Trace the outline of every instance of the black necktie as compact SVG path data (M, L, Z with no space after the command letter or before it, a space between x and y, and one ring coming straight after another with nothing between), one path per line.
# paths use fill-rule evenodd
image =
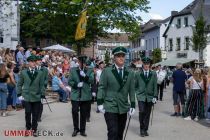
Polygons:
M146 70L145 75L145 77L148 78L148 72Z
M33 75L35 70L33 69L32 69L31 72Z
M122 79L123 77L122 72L122 68L119 68L119 74Z

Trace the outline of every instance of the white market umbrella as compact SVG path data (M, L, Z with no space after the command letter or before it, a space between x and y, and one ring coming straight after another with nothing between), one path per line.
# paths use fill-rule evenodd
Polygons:
M54 45L47 47L43 48L43 50L55 50L65 52L70 52L74 53L75 51L71 49L65 47L59 44L55 45Z

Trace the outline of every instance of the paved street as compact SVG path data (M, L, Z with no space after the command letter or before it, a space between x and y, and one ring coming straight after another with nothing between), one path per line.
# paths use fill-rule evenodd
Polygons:
M43 121L39 125L38 129L42 131L45 130L50 130L54 133L58 132L63 133L63 136L41 136L37 138L31 137L4 137L4 130L24 130L24 111L10 112L8 117L1 117L0 120L1 127L0 128L1 133L0 134L0 140L5 140L16 139L18 140L31 139L42 140L40 139L49 140L56 140L54 139L68 140L72 139L77 140L106 140L106 134L107 132L105 122L102 114L95 113L96 107L94 104L92 107L91 118L91 122L87 124L87 133L88 137L86 138L79 135L74 138L70 137L73 131L73 127L71 113L71 103L64 104L66 103L54 103L50 104L53 111L52 114L49 110L46 105L44 106ZM205 126L201 124L202 122L186 121L181 118L171 117L170 115L173 109L171 95L171 87L164 92L164 101L158 102L155 107L153 123L150 127L149 132L150 136L142 139L139 135L139 130L138 113L136 112L135 116L132 118L127 137L127 139L136 140L140 139L155 140L209 140L210 136L210 126Z

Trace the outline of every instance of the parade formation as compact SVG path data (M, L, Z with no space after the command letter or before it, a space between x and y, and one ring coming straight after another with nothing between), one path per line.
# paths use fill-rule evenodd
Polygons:
M1 95L5 95L8 91L13 95L5 96L1 96L1 116L7 116L7 111L7 100L18 100L11 105L15 110L21 105L25 110L25 128L32 131L34 137L37 137L38 121L41 125L42 120L41 118L43 110L43 100L47 101L46 97L47 91L51 87L53 92L57 93L59 97L59 102L64 103L71 102L72 110L72 118L74 131L72 133L72 137L76 137L79 132L81 136L87 137L86 129L86 122L90 121L91 104L97 100L97 108L96 112L104 115L105 122L107 126L107 136L108 140L123 140L126 136L129 125L135 112L139 112L139 136L144 137L149 136L149 124L152 119L156 103L164 101L164 93L157 94L160 88L161 93L170 82L173 82L173 97L174 113L170 116L182 116L186 120L193 120L197 121L204 118L209 118L208 109L209 100L205 97L204 88L209 91L204 85L209 85L209 72L202 76L200 69L191 70L189 69L185 72L181 63L177 63L176 69L173 71L164 68L160 65L153 67L151 58L145 57L142 60L142 67L125 66L125 56L127 52L126 48L119 46L112 50L113 58L113 64L104 68L104 62L99 60L92 61L86 56L73 57L70 64L67 56L62 66L56 65L51 67L50 59L60 59L54 58L48 58L47 52L40 51L35 54L30 53L27 59L23 60L17 57L17 63L11 60L7 63L15 63L8 67L13 71L13 73L8 73L4 64L1 64ZM10 82L15 84L12 89L7 87L7 79L10 78ZM15 74L17 69L21 69L18 75ZM64 69L67 63L68 69ZM167 84L168 79L171 81ZM50 111L52 111L48 103ZM18 46L16 48L22 48ZM14 59L12 57L8 59Z

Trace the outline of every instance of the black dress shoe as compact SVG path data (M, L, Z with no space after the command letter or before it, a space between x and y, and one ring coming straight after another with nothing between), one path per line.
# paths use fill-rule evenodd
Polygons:
M141 131L140 134L141 137L144 137L145 135L144 131Z
M88 135L84 132L80 132L80 135L86 137Z
M87 117L86 122L90 122L90 118L88 118Z
M175 112L176 113L171 114L171 116L175 116L179 115Z
M33 136L35 137L39 137L38 136L37 132L33 132Z
M76 134L80 131L78 130L74 130L73 134L72 132L72 137L74 137L78 135Z
M144 132L145 136L149 136L148 132L146 131Z

